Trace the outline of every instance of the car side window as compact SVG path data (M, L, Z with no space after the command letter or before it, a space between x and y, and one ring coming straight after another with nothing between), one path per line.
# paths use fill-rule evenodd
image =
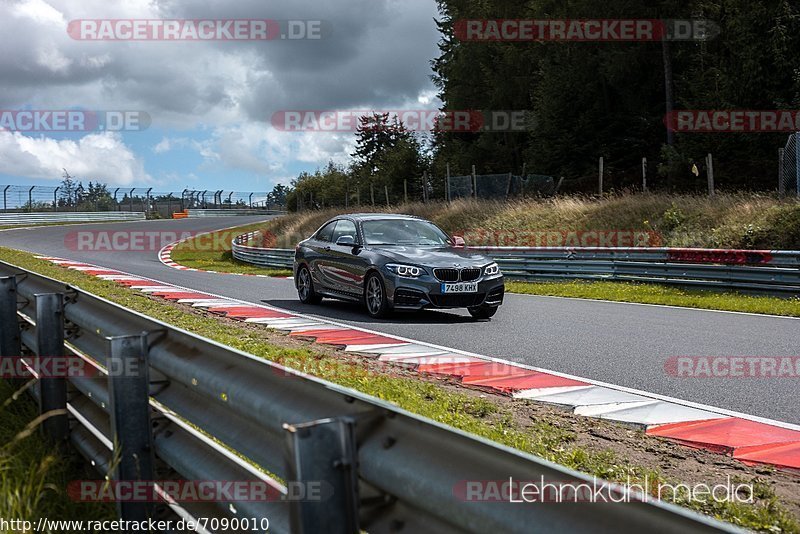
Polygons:
M334 227L338 221L334 221L329 223L320 229L315 235L315 239L319 241L328 242L332 241L332 235L334 231Z
M356 227L353 221L347 220L339 220L336 225L331 241L334 243L342 236L353 236L354 241L358 242L357 236Z

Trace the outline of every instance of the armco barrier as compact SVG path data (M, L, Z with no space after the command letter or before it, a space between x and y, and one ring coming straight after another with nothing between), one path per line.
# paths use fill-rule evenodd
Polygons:
M110 212L65 212L43 213L0 213L0 226L18 226L47 223L76 222L130 221L145 220L146 216L141 212L112 211Z
M282 269L292 269L295 251L291 249L265 248L252 246L249 245L250 241L257 237L260 233L258 230L237 236L233 241L232 246L232 254L235 259L248 263L264 267Z
M653 248L534 248L512 247L471 247L470 250L486 255L498 263L505 275L513 279L534 280L565 279L627 281L665 283L677 285L753 291L787 295L800 294L800 251L757 251ZM232 244L233 257L238 260L266 267L292 269L294 250L261 248L249 245L259 232L252 232L237 237Z
M190 218L205 217L243 216L254 215L270 215L285 214L286 211L257 209L237 209L188 209L186 212Z
M48 428L50 437L65 437L105 475L109 472L117 480L153 480L154 457L174 471L171 475L189 480L262 481L286 496L287 490L316 482L330 490L322 500L289 498L228 502L186 502L169 504L178 515L219 519L268 517L271 532L381 533L386 532L610 532L641 530L664 532L741 532L734 527L662 502L633 500L616 503L568 502L556 504L464 499L457 490L467 481L529 481L593 483L589 477L538 458L438 424L356 391L311 377L152 319L52 279L0 262L0 348L3 356L20 354L20 344L31 350L54 352L63 343L67 352L109 368L109 363L145 363L126 375L77 376L39 380L33 392L48 409L67 408L71 421L56 418ZM128 503L117 506L123 519L142 518L153 512L148 504ZM117 272L95 268L89 274ZM279 476L286 485L269 477Z

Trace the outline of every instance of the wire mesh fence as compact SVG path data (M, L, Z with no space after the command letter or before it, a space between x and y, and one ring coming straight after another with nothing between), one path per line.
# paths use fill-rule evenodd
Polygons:
M448 187L447 194L449 200L464 198L472 198L496 200L502 200L521 197L548 197L556 194L560 184L551 176L529 174L518 176L510 173L502 174L471 175L463 176L450 176L448 180Z
M276 210L285 208L283 199L275 199L270 192L249 192L212 190L155 191L151 188L110 188L100 185L91 185L87 188L80 186L68 188L51 186L0 185L2 193L2 212L131 211L135 212L158 213L166 218L174 212L189 209L261 209Z
M779 158L780 162L779 171L779 193L782 195L795 195L800 199L800 133L790 135L784 148L780 150Z

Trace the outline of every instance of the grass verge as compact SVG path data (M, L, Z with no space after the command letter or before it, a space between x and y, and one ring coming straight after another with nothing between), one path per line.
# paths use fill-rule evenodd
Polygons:
M34 521L43 517L54 520L94 520L114 519L116 512L113 504L75 502L68 497L66 490L70 481L84 479L98 479L97 473L89 471L87 465L82 463L77 454L71 455L43 439L38 431L41 421L38 417L38 406L27 394L15 395L16 391L8 381L0 380L0 453L0 516L6 520L15 519Z
M463 391L417 376L401 376L384 368L378 372L352 357L342 358L339 365L326 365L322 362L334 356L323 347L299 342L257 326L227 321L187 307L158 300L82 273L63 269L19 251L0 248L0 258L19 266L63 281L150 316L268 360L284 362L323 378L391 402L407 410L443 423L586 473L621 483L643 483L646 479L652 492L659 483L676 483L655 464L631 462L626 456L628 449L639 446L645 452L659 446L668 447L672 455L681 455L682 447L651 438L638 431L622 430L605 422L552 413L520 417L521 411L531 404ZM770 474L770 470L752 471L736 463L732 468L757 489L755 503L727 502L703 503L679 495L677 503L735 524L764 532L800 532L800 527L770 482L758 474ZM573 430L582 426L630 435L629 444L619 452L603 446L586 447L582 444L583 434ZM710 479L719 473L727 459L703 452L702 474ZM800 511L800 496L792 506ZM690 477L698 473L686 472Z
M231 229L217 231L206 235L193 237L182 242L173 249L171 253L172 260L186 267L215 272L276 276L292 276L292 270L265 268L241 262L233 258L231 248L231 241L238 235L257 230L265 230L265 223L257 223Z
M796 298L789 299L761 296L751 296L733 292L718 292L703 290L685 289L663 285L620 282L586 281L552 282L520 282L508 281L505 286L508 292L524 294L650 304L676 306L692 308L777 315L781 316L800 317L800 299Z

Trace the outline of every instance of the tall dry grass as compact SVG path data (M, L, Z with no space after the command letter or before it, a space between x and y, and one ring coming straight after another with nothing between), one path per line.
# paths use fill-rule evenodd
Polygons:
M293 247L296 242L310 235L329 218L350 211L373 211L411 214L431 220L450 233L477 231L496 232L510 231L539 232L553 231L566 232L587 230L606 231L649 231L659 235L664 246L679 247L766 249L800 249L800 202L768 195L741 193L737 194L719 194L713 198L698 195L638 194L612 196L601 200L579 196L559 197L554 199L499 201L460 200L449 203L416 203L388 208L359 207L354 210L330 209L289 214L268 224L267 228L277 236L277 246Z

